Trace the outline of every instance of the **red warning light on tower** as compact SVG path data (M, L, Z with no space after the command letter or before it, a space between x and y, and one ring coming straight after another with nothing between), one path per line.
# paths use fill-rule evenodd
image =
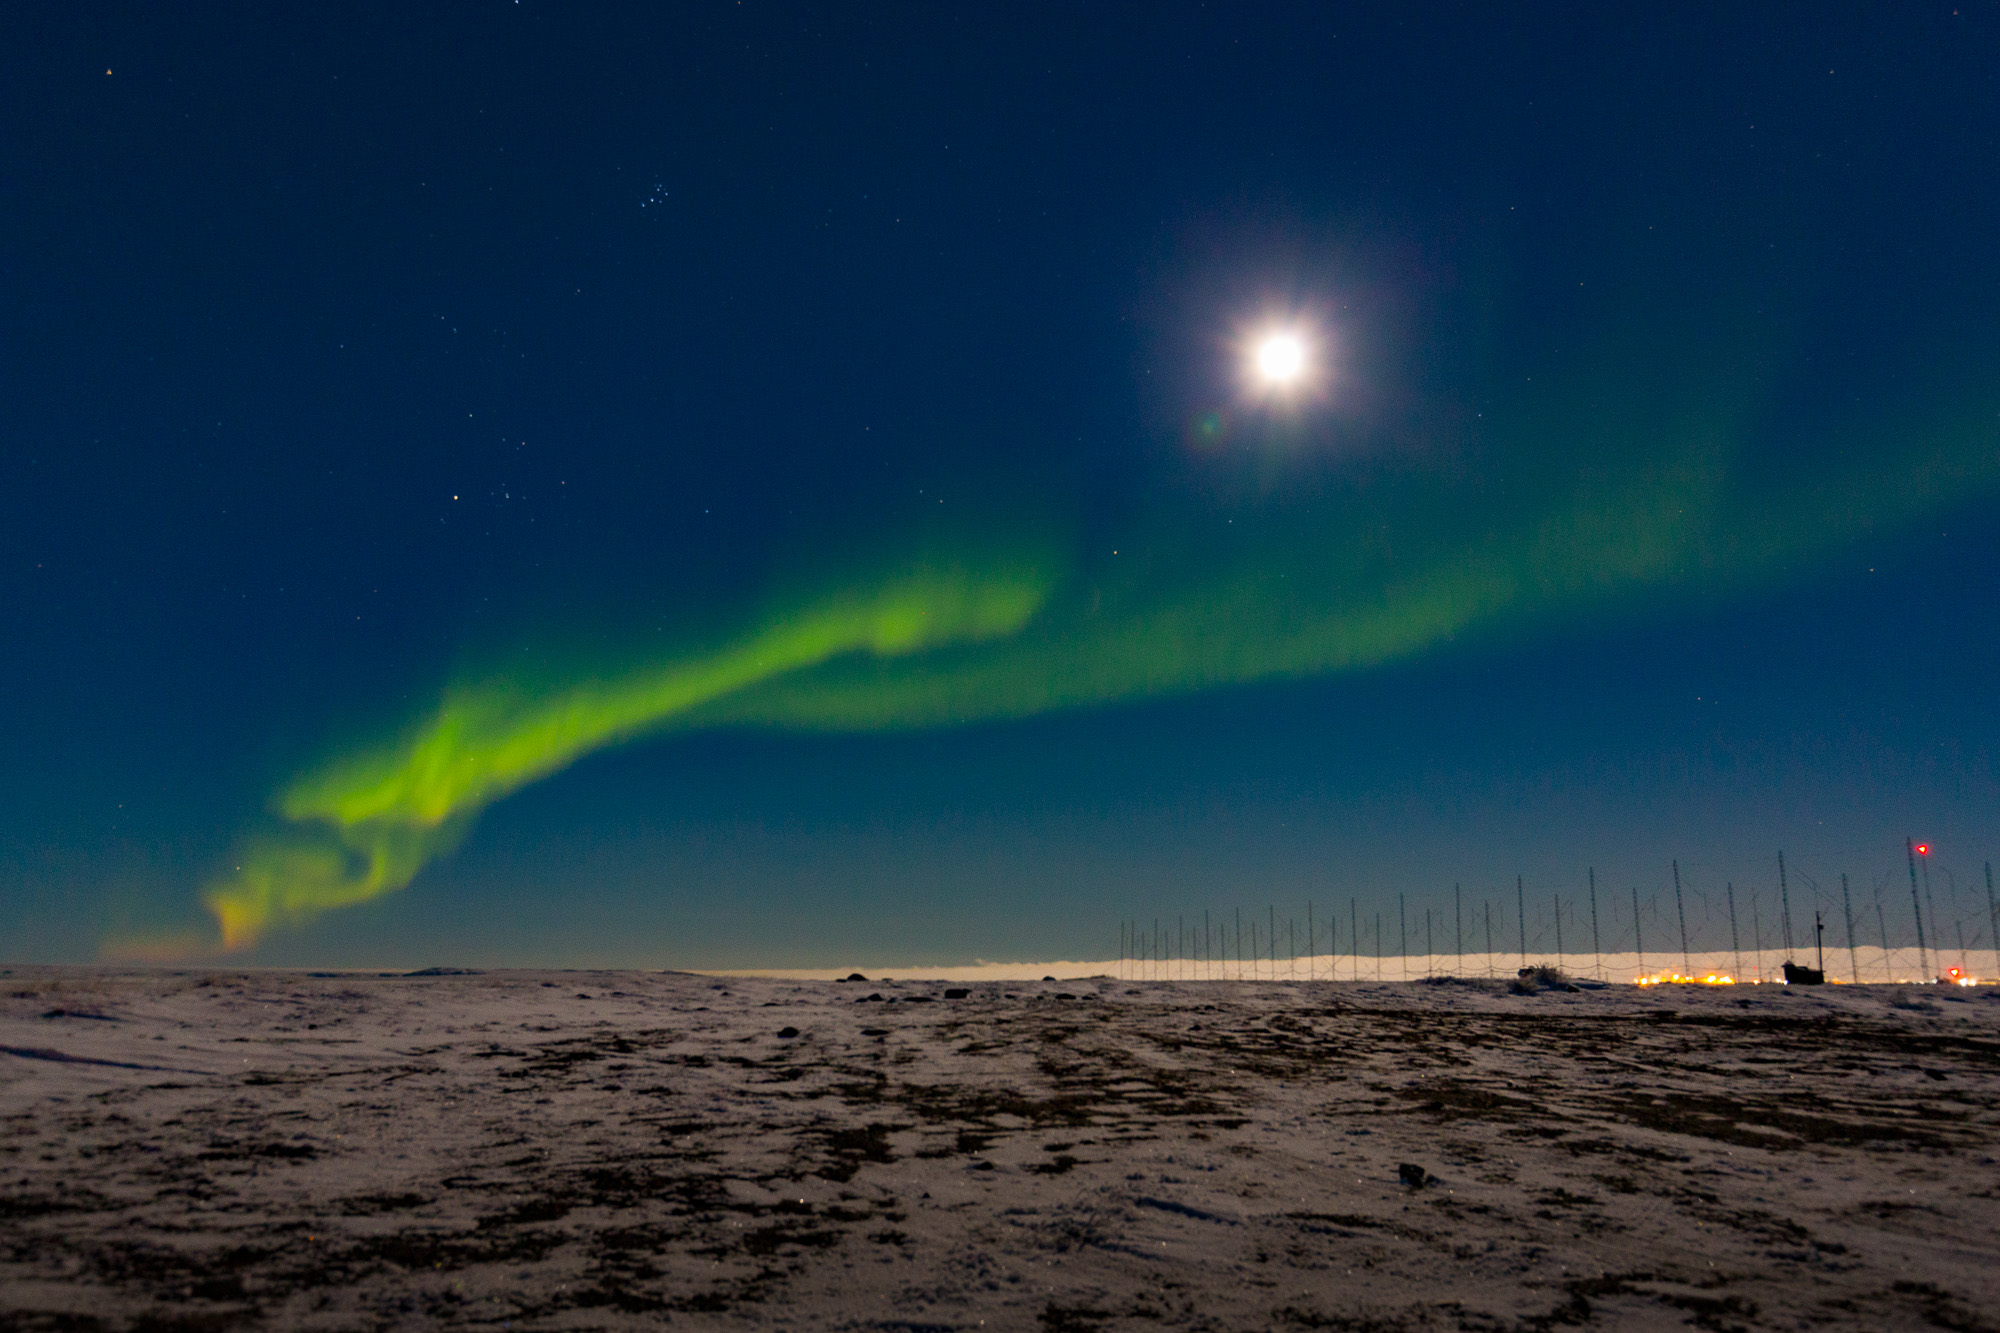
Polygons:
M1917 844L1915 850L1920 855L1928 855L1929 849L1927 844Z

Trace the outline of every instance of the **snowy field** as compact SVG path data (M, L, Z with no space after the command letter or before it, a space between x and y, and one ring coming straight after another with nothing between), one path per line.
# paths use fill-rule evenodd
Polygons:
M2000 995L1985 987L1627 987L1514 994L1501 982L819 981L627 972L415 975L0 968L0 1327L15 1329L689 1328L694 1329L1988 1329L2000 1327Z
M1580 979L1627 983L1686 976L1762 984L1782 982L1784 961L1818 967L1819 958L1810 948L1670 951L1588 954L1481 952L1396 955L1342 954L1207 957L1174 953L1170 942L1160 956L1045 962L985 962L949 965L907 963L883 969L886 974L965 982L1037 980L1051 974L1058 978L1094 976L1143 981L1411 981L1444 977L1502 980L1514 977L1524 961L1555 966ZM1823 950L1824 973L1835 984L1915 984L1942 976L1952 967L1974 980L2000 976L2000 958L1989 949L1947 950L1859 946ZM714 972L710 975L834 981L849 974L848 968Z

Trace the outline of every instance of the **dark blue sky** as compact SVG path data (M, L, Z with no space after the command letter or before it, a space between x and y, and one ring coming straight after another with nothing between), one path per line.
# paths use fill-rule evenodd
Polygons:
M1777 849L1819 881L1893 877L1912 832L1968 887L2000 847L1994 761L2000 590L2000 10L1991 4L1713 7L1263 6L807 8L751 3L573 10L531 0L441 8L67 5L14 16L0 54L0 689L0 956L40 960L216 948L214 901L256 903L240 955L269 962L623 962L695 967L1105 955L1122 916L1305 899L1448 902L1452 886L1661 885L1673 857L1704 887L1773 881ZM414 769L466 700L474 765L628 684L652 710L430 814L316 806ZM1289 408L1245 394L1238 337L1271 321L1308 328L1322 357L1320 392ZM1018 591L1022 613L908 645L824 628L909 586L925 617ZM756 661L691 703L659 703L660 683Z

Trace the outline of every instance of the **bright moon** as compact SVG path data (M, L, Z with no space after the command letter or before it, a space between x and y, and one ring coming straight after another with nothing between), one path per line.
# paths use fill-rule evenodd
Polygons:
M1267 381L1276 384L1288 383L1298 378L1305 368L1305 348L1297 337L1287 334L1270 336L1257 347L1256 363L1259 374Z

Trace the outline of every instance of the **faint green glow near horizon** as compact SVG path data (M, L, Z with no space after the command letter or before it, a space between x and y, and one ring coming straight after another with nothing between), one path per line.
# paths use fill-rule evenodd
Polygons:
M715 653L536 693L505 680L458 684L408 737L392 747L359 753L304 775L284 790L276 804L292 829L251 842L234 877L210 888L204 897L219 922L224 949L244 948L275 923L291 923L404 886L425 863L456 845L473 816L491 802L580 758L753 682L850 652L894 658L946 643L974 642L1016 632L1048 596L1048 575L1026 560L974 569L966 566L920 569L852 594L834 596L777 619Z
M1732 423L1715 419L1602 426L1592 448L1570 448L1513 487L1470 488L1414 473L1370 491L1335 493L1318 505L1257 511L1238 529L1213 514L1163 502L1133 518L1114 556L973 530L888 574L855 572L845 592L797 601L709 649L688 649L634 669L534 683L503 676L457 680L393 743L344 754L295 778L275 798L276 828L245 839L233 872L204 891L227 952L252 947L266 932L397 890L457 845L486 806L605 747L661 730L729 726L845 731L951 726L1382 664L1409 657L1475 628L1533 624L1536 613L1587 606L1643 586L1729 587L1782 575L1803 557L1864 530L1893 525L2000 481L2000 430L1980 415L1902 431L1863 463L1817 468L1782 485L1740 476Z

